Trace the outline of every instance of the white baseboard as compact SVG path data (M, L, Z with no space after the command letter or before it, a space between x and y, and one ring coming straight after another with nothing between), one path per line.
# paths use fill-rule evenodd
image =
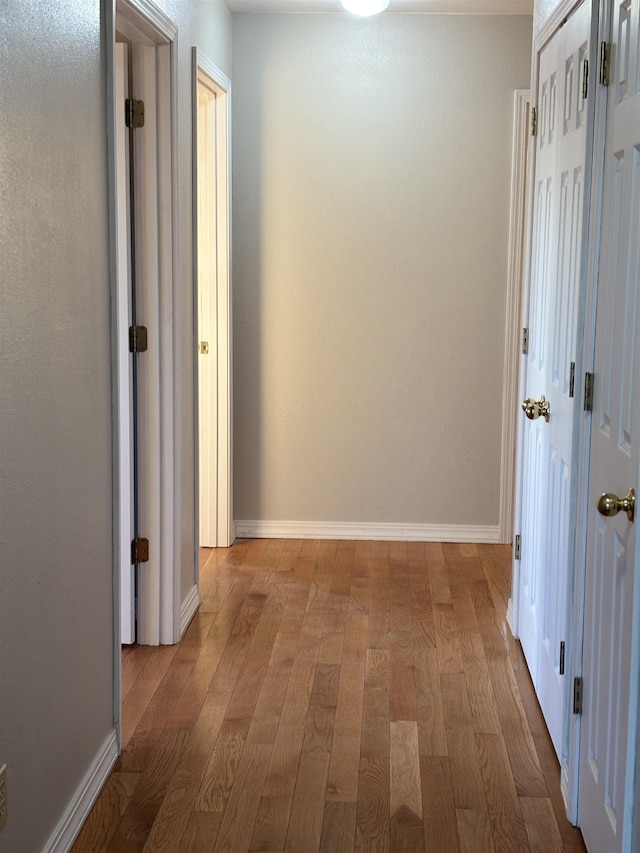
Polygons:
M198 587L194 585L189 592L182 603L180 617L180 637L181 639L199 607L200 603Z
M498 526L407 524L276 521L236 520L235 525L237 538L335 539L399 541L417 541L463 543L498 543L500 539L500 530Z
M110 773L119 753L116 729L114 729L109 735L89 768L56 828L43 849L43 853L67 853L70 849Z

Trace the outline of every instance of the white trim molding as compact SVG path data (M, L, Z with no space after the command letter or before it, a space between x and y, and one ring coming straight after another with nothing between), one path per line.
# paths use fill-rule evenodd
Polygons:
M235 525L238 538L332 539L353 540L410 541L465 543L499 543L500 538L499 526L447 525L355 522L351 523L337 522L244 520L236 520Z
M180 615L180 640L183 636L198 609L200 604L199 591L198 585L194 585L189 591L182 603Z
M500 496L499 519L500 540L503 544L513 541L517 419L520 408L518 403L521 332L521 323L524 259L526 240L527 156L530 106L530 90L514 90L514 103L512 148L508 267L503 385Z
M43 849L43 853L67 853L70 849L95 802L111 771L119 755L117 731L113 729L94 759L87 772L75 792L60 821Z

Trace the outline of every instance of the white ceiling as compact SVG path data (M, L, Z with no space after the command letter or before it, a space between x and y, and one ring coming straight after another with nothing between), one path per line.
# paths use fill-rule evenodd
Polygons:
M533 0L391 0L389 8L383 14L508 14L531 15L533 11ZM225 0L233 12L292 12L297 13L313 12L349 14L342 9L339 0Z

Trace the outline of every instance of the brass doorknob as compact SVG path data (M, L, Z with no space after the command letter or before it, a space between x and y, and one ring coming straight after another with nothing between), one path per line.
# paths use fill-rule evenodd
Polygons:
M534 420L542 416L548 423L550 416L550 405L543 394L539 401L529 398L525 399L522 404L522 408L527 418Z
M635 490L630 488L625 497L621 498L612 493L605 493L600 496L597 506L598 511L605 517L611 517L616 515L621 511L625 511L630 522L634 520L635 498Z

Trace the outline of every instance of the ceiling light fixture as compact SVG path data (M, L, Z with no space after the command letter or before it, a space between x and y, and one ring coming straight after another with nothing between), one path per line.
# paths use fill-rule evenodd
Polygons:
M388 6L390 0L341 0L342 5L347 11L360 16L371 16L383 12Z

